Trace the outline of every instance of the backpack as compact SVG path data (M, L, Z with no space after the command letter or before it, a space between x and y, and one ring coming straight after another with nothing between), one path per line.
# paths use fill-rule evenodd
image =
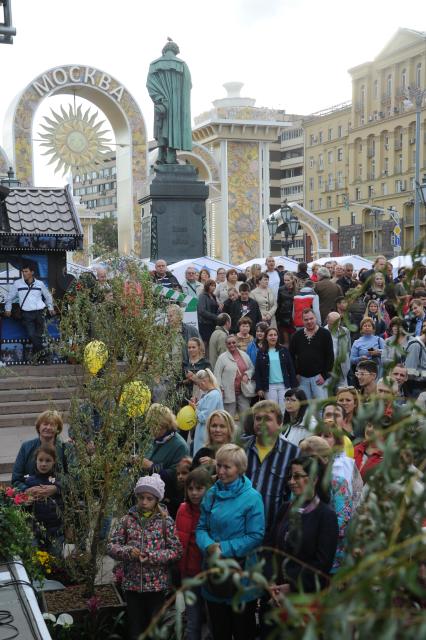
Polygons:
M313 309L313 295L308 294L306 295L298 295L294 297L293 302L293 315L294 313L293 323L295 327L303 327L303 316L302 316L304 309Z

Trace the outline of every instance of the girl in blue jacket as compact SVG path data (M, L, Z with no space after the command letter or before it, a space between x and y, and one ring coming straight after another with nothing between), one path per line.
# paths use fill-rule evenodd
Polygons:
M201 513L196 532L196 541L205 561L208 556L218 552L224 558L233 558L238 560L243 569L256 561L254 550L262 544L265 530L264 505L261 496L252 486L251 482L244 474L247 467L247 458L243 449L233 444L226 444L219 449L216 455L217 482L206 494L201 505ZM242 612L233 611L231 604L232 598L220 595L209 582L202 590L209 610L213 640L255 640L256 622L255 618L256 602L259 592L255 589L245 588L240 600L246 604Z

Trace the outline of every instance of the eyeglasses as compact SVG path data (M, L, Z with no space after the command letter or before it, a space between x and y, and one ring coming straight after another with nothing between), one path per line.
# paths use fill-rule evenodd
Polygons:
M298 480L302 478L309 477L308 474L295 473L287 476L288 481L289 480L294 479L294 480Z

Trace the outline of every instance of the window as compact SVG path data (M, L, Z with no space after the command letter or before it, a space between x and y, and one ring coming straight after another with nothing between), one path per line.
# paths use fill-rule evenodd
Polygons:
M315 163L314 159L315 158L311 156L309 159L309 167L312 169L313 168Z
M344 183L343 172L341 171L337 171L337 186L339 189L344 188Z
M309 200L309 208L311 212L314 208L314 200Z
M362 164L359 164L358 167L358 178L362 179Z
M115 167L114 165L111 169L111 174L112 176L116 175L117 171L116 165Z
M327 208L331 208L332 206L332 200L331 196L327 196Z
M356 188L355 191L355 200L357 201L361 200L361 190L360 188Z
M321 131L319 131L319 143L322 143L323 141L323 132Z
M365 101L365 87L366 86L362 85L360 91L360 105L362 113L364 111Z
M382 196L383 195L387 195L388 193L388 186L386 182L383 182L381 185Z
M368 188L368 197L369 199L374 197L375 193L374 187L371 185L369 185Z
M356 214L353 212L351 212L351 225L355 225L356 223Z
M324 167L324 157L322 153L320 153L318 159L319 168L321 171Z
M329 173L328 176L327 185L328 183L328 188L329 190L334 188L334 178L333 174Z
M332 164L333 162L333 151L328 151L327 157L328 159L328 164Z
M313 191L314 189L314 179L315 178L311 177L309 179L309 191Z
M340 124L337 129L337 135L339 138L342 137L342 127Z
M310 134L310 145L312 146L315 142L315 138L313 134Z
M323 208L323 199L320 197L318 201L318 206L319 210L322 210Z
M390 73L387 77L386 84L386 95L387 97L391 97L392 93L392 76Z
M403 155L401 154L399 154L398 165L398 169L399 173L402 173L403 171Z
M370 175L370 179L374 180L375 179L375 175L376 169L375 161L374 158L371 162Z
M376 79L373 84L373 96L376 100L378 97L378 80Z
M318 187L321 189L323 189L324 185L324 179L322 175L321 174L318 178Z
M404 90L406 89L407 85L407 72L405 68L404 68L401 73L401 89Z
M290 150L282 151L281 154L281 160L286 160L301 157L303 157L304 153L303 151L303 147L298 147L300 148Z
M303 184L301 185L292 185L288 187L282 187L281 190L281 195L284 196L293 195L297 195L301 193L303 193ZM113 202L115 202L117 198L112 198Z
M332 130L333 132L332 128L329 128L328 131L328 141L331 141L332 139Z
M420 88L421 84L421 71L422 71L421 67L422 67L421 63L418 63L416 66L416 87L419 88Z
M337 160L339 161L343 161L343 148L338 148L337 153Z
M387 174L389 173L389 158L385 157L384 160L384 173Z
M351 239L351 248L353 251L356 247L356 236L352 236Z
M91 176L92 179L96 179L97 177L97 173L96 171L92 171Z
M333 218L328 218L328 225L332 226L333 224Z

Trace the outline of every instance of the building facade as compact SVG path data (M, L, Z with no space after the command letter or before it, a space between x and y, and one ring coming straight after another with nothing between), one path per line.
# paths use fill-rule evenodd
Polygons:
M80 198L81 205L86 208L97 218L112 217L117 218L117 188L116 175L117 173L115 152L107 153L104 161L101 166L97 164L91 172L82 174L73 175L73 193L76 198Z
M410 250L414 245L413 235L415 148L415 108L407 100L408 86L426 89L426 33L400 28L397 33L373 61L362 64L348 71L352 77L352 101L305 119L305 206L339 230L338 236L332 239L334 255L357 254L372 256L382 253L391 257L395 252L393 231L396 224L387 210L395 209L401 218L402 236L402 250ZM426 109L424 105L421 114L420 150L420 177L425 171L425 121ZM426 215L423 206L420 213L421 238L426 236Z

